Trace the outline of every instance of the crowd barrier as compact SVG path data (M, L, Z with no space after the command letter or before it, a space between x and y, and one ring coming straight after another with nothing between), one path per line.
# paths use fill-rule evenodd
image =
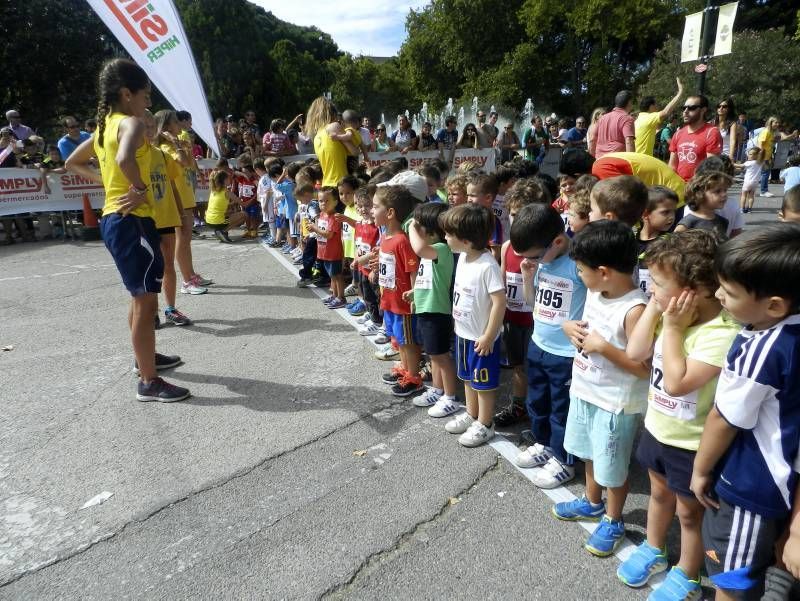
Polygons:
M61 174L50 173L45 176L37 169L0 169L0 216L30 213L71 211L83 209L83 197L87 196L93 208L98 209L104 205L104 194L103 187L79 175L69 172ZM440 157L437 151L424 152L410 151L404 155L398 152L370 153L368 164L370 170L400 157L406 157L411 168L420 167L424 162ZM495 172L495 149L474 150L470 149L458 149L453 159L454 168L468 161L488 172ZM216 159L202 159L198 161L197 185L195 193L196 201L200 203L207 202L209 195L209 176L216 163ZM304 161L315 155L294 155L283 157L287 163L297 160Z

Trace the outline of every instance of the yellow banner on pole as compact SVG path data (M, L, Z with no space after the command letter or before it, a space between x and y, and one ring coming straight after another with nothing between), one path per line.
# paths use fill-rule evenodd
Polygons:
M734 22L738 6L738 2L733 2L719 7L719 12L714 50L714 56L719 56L731 53L732 49L733 31Z
M681 62L693 61L699 59L703 19L703 12L697 12L686 17L685 26L681 48Z

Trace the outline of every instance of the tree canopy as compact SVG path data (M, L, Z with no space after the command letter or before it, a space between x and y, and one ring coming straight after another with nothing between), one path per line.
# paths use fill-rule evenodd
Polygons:
M175 0L189 38L214 116L254 109L264 125L275 116L291 117L304 111L313 98L329 90L340 108L353 108L377 120L382 113L390 118L406 109L416 113L424 101L437 113L449 97L468 107L476 95L485 109L491 103L517 112L529 96L537 108L573 116L609 104L618 89L628 88L666 98L673 94L673 75L683 73L689 90L693 88L692 64L678 64L678 48L685 15L703 8L705 0L503 0L432 0L425 8L409 12L406 21L407 37L397 57L382 62L341 52L329 35L316 28L291 25L247 0ZM94 114L96 76L104 60L125 53L84 0L29 0L0 3L0 34L6 42L0 47L0 96L3 108L19 108L27 122L46 129L67 113L83 119ZM734 94L738 105L761 117L776 111L789 121L800 121L796 100L800 46L800 14L795 0L740 0L732 55L711 61L707 87L711 96ZM165 103L156 95L156 108Z

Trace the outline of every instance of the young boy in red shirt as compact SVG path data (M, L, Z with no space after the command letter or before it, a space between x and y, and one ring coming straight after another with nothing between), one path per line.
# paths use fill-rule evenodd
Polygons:
M415 322L410 303L403 298L404 293L413 290L418 268L419 260L402 228L402 223L411 213L417 201L405 187L379 184L373 202L372 215L376 227L385 226L386 230L380 245L378 281L381 291L380 307L384 313L384 325L387 335L391 337L399 347L401 365L383 376L383 381L392 386L392 393L399 397L406 397L426 390L418 373L420 361L420 348L415 339Z

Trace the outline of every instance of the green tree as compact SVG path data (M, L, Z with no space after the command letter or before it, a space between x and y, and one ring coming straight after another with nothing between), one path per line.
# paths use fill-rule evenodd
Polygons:
M760 31L735 31L731 54L711 59L706 79L706 94L713 102L729 96L733 96L737 111L745 111L752 118L763 119L775 113L788 123L800 126L800 88L796 85L800 78L800 41L793 39L780 28ZM652 71L640 91L641 95L652 95L664 102L674 94L674 76L680 76L687 84L687 90L693 90L696 76L693 72L694 62L680 63L680 40L671 37L657 53Z

